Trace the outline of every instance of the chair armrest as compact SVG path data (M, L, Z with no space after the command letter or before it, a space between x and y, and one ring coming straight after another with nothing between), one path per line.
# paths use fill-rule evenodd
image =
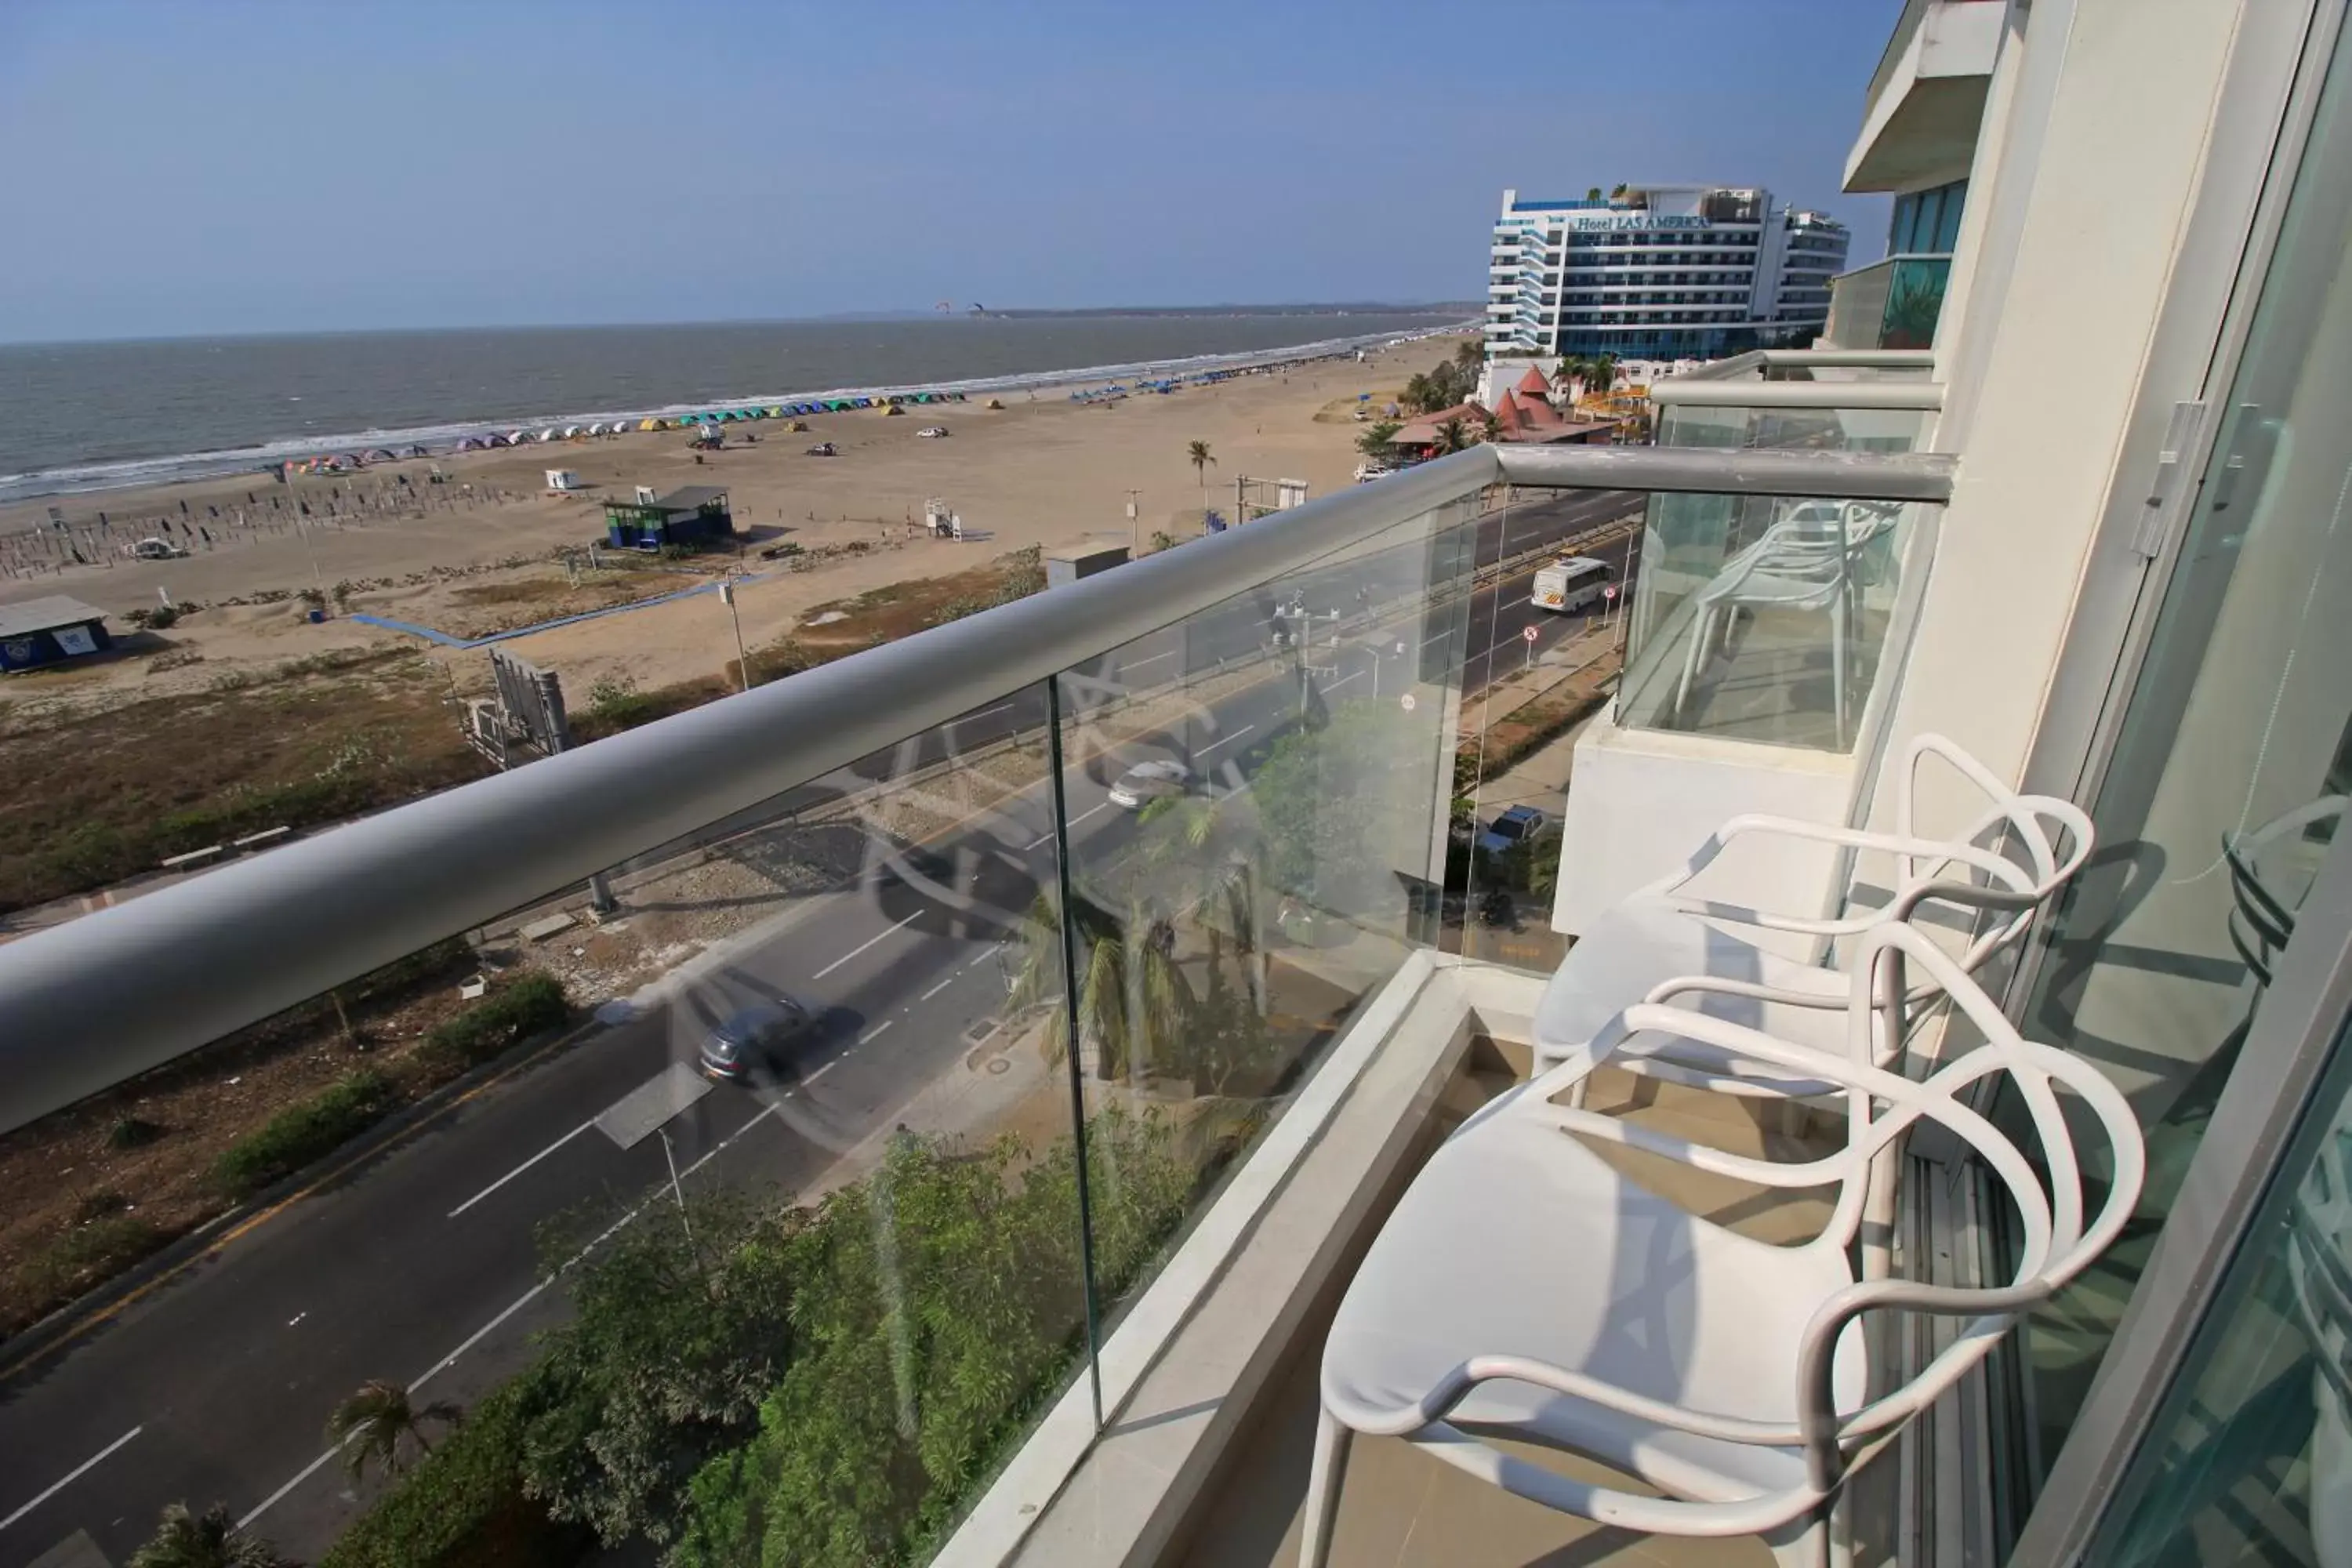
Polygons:
M1405 1436L1447 1419L1459 1404L1486 1382L1517 1381L1594 1404L1644 1421L1727 1441L1765 1445L1787 1445L1798 1440L1796 1426L1693 1410L1628 1390L1591 1375L1525 1356L1485 1353L1458 1363L1414 1404L1377 1411L1360 1407L1339 1411L1349 1426L1367 1435Z
M1559 1130L1667 1159L1694 1169L1769 1187L1794 1189L1826 1186L1844 1182L1853 1172L1856 1162L1843 1151L1811 1161L1782 1163L1744 1156L1662 1132L1636 1122L1545 1101L1513 1108L1517 1114L1542 1120ZM1759 1080L1759 1089L1770 1093L1769 1080Z
M1968 844L1875 832L1759 814L1747 814L1733 817L1718 827L1682 868L1642 890L1671 900L1689 914L1765 929L1826 937L1860 934L1887 917L1880 910L1840 918L1800 916L1718 902L1678 891L1716 860L1730 844L1743 837L1765 836L1805 840L1838 848L1880 851L1909 859L1932 858L1937 865L1961 862L2003 880L2014 880L2018 868L2000 856Z

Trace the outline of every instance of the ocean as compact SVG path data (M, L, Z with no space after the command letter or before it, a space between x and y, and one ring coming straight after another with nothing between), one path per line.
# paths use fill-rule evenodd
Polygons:
M481 429L686 412L698 407L909 389L988 390L1196 369L1311 345L1335 350L1458 324L1458 312L1017 317L358 333L0 346L0 501L262 468L280 459L365 446L445 445Z

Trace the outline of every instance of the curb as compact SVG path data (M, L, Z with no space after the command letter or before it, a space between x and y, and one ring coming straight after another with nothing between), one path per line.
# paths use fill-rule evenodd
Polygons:
M574 1025L527 1037L500 1055L441 1085L312 1163L184 1234L19 1331L0 1341L0 1393L48 1355L108 1321L130 1304L301 1198L392 1149L445 1112L474 1098L541 1058L556 1054L607 1026L592 1015Z

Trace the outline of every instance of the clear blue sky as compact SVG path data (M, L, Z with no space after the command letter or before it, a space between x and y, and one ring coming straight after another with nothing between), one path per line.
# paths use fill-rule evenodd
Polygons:
M1550 195L1643 179L1759 184L1853 225L1857 263L1882 249L1885 199L1843 196L1837 179L1899 0L1576 0L1498 6L1272 0L1172 5L895 0L806 7L776 0L0 0L1 341L363 328L740 319L927 308L939 300L1038 307L1481 298L1486 230L1504 186Z

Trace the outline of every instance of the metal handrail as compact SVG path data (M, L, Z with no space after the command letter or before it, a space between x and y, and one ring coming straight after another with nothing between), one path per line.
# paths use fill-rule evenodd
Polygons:
M1658 405L1937 411L1943 406L1944 384L1931 381L1753 381L1729 382L1677 377L1650 384L1648 398Z
M554 757L412 803L0 946L0 1131L26 1122L447 937L473 928L891 745L1286 574L1378 543L1391 530L1455 507L1468 522L1480 490L1494 485L1941 500L1950 493L1950 459L1922 455L1482 446L1175 550L902 639Z

